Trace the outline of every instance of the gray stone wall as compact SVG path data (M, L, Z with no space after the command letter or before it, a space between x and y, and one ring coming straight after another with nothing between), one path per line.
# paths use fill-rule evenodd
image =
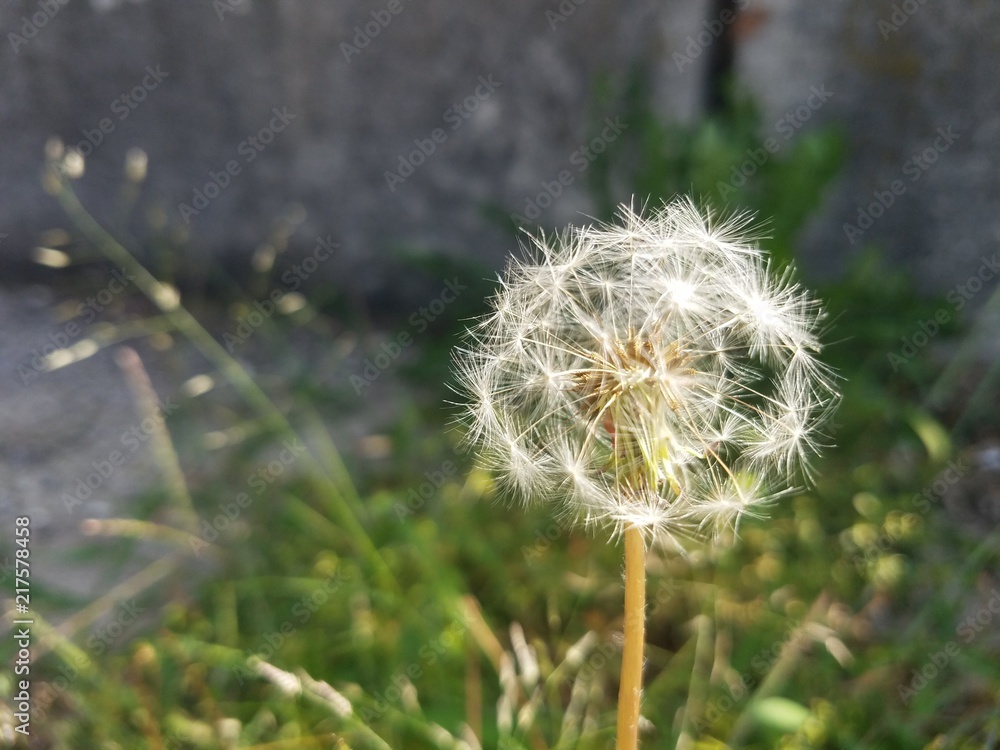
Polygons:
M376 259L391 244L423 245L482 257L495 266L509 249L510 239L483 217L483 205L521 211L569 162L587 135L596 73L620 77L637 60L653 61L658 111L687 121L698 115L706 55L681 67L673 56L702 35L709 45L713 7L707 2L534 3L354 2L219 0L100 2L9 2L0 20L5 39L0 84L0 226L5 260L24 258L41 229L63 222L57 207L41 191L38 180L43 142L52 134L89 152L83 198L103 219L113 216L126 149L140 145L150 156L146 200L160 204L169 223L191 234L193 253L245 257L290 205L306 209L293 241L306 245L317 235L335 234L344 250L333 278L347 272L363 287L375 285L385 268ZM801 243L808 253L833 269L866 241L879 242L932 286L954 282L996 241L998 94L995 79L1000 12L989 0L949 3L834 2L811 7L777 0L744 0L737 32L737 72L764 104L767 123L803 105L811 86L825 85L834 94L812 121L843 124L851 150L841 178ZM569 222L590 207L580 179L542 217L545 224ZM891 206L866 229L863 215L897 179L903 183ZM940 129L954 134L943 150L934 145Z
M799 241L802 249L815 266L836 270L868 242L883 246L895 264L910 270L925 289L946 293L976 274L1000 248L1000 213L996 212L1000 191L1000 93L995 72L1000 61L1000 6L988 0L937 3L926 0L843 2L815 4L772 2L769 20L739 46L737 67L768 112L767 123L801 107L811 86L824 83L833 94L816 114L816 120L840 125L847 139L847 159L823 206Z
M677 18L695 21L699 8L680 3L512 2L499 6L484 2L254 2L247 0L117 3L101 11L81 0L68 0L33 38L4 46L0 122L3 167L0 185L0 225L9 236L2 249L6 258L22 256L41 228L64 221L38 183L43 144L53 134L90 152L80 189L85 202L103 219L113 215L127 148L141 146L150 156L146 200L159 202L170 224L191 234L193 253L246 258L290 206L306 209L293 241L311 247L317 235L333 234L344 252L328 276L371 286L385 269L377 258L389 245L403 243L468 253L499 265L510 239L482 216L485 204L516 208L561 170L586 137L596 73L622 74L634 61L661 54ZM671 109L691 115L699 80L695 71L662 93ZM554 223L569 220L588 207L582 184L572 187L547 218ZM12 6L2 19L3 32L20 33L21 19L42 6L37 2Z
M498 266L511 247L509 236L484 217L484 206L519 212L571 163L588 134L592 110L597 74L621 81L631 63L648 61L654 73L655 108L666 117L690 121L699 114L716 9L712 2L528 2L348 2L232 0L138 1L39 0L7 3L0 18L3 33L0 114L0 252L7 262L24 258L42 229L64 222L58 209L39 187L43 142L53 134L90 152L80 192L101 219L114 217L126 149L138 145L148 153L150 167L145 197L174 228L191 236L191 254L242 263L283 214L306 212L291 241L306 248L318 236L335 235L343 252L326 276L367 288L386 283L385 249L399 243L467 254ZM930 287L945 288L961 278L996 241L998 90L995 84L1000 14L991 0L800 4L776 0L741 0L735 30L737 74L762 102L768 125L803 105L815 85L833 93L807 124L842 124L850 147L842 175L801 242L808 266L835 270L867 241L882 244ZM580 174L542 215L542 224L562 225L591 208ZM872 203L899 179L892 203L865 229ZM699 51L691 65L677 63L676 52Z

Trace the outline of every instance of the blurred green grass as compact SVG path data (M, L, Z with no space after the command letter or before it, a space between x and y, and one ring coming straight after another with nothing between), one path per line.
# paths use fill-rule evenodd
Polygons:
M483 309L485 282L439 320L392 376L403 391L400 416L376 441L379 450L339 455L321 424L367 408L346 382L332 385L294 361L293 336L331 346L366 314L337 296L266 323L253 343L284 364L256 384L218 351L213 378L229 387L187 400L169 424L187 480L137 499L133 528L104 528L93 554L128 559L137 538L160 537L161 558L129 581L133 598L152 615L98 649L92 622L48 630L36 677L35 747L58 748L493 748L605 748L612 747L622 605L621 550L607 540L564 531L541 509L512 509L496 502L488 478L456 449L460 434L446 422L448 354L468 317ZM832 446L816 464L817 485L774 506L769 519L744 523L737 543L693 548L688 556L654 556L650 565L644 747L974 748L995 746L1000 728L996 630L992 625L966 643L958 629L963 618L987 608L999 564L995 529L975 537L950 520L939 500L925 507L914 499L996 422L995 405L960 430L962 379L941 381L943 365L928 351L897 371L885 356L941 303L918 295L906 274L882 266L873 248L844 277L817 290L831 312L828 357L845 378ZM762 136L759 116L746 98L693 128L667 127L644 108L639 79L619 96L632 127L590 171L595 200L607 216L623 186L654 201L680 191L708 198ZM773 218L764 245L781 262L792 261L792 241L833 175L843 146L835 131L804 131L726 200ZM255 495L247 480L265 470L294 433L310 450ZM416 253L407 262L433 277L481 278L482 272ZM244 436L206 462L196 459L208 429ZM174 334L198 342L197 325L160 306ZM106 615L118 606L110 595L77 611ZM251 300L273 284L266 267L247 289ZM39 618L68 603L40 591ZM186 527L177 502L187 492L198 520ZM937 673L910 696L914 670ZM967 342L957 321L942 333L945 340ZM943 663L927 670L950 641L959 649ZM9 699L14 684L3 675L0 692ZM223 516L243 489L249 500ZM934 387L945 396L930 404L925 396ZM107 245L91 226L90 242ZM598 107L612 106L604 91Z

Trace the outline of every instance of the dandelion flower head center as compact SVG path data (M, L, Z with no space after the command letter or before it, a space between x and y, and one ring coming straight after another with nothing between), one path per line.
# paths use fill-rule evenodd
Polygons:
M662 472L661 465L669 463L672 450L670 437L676 431L656 425L658 421L676 421L685 389L696 372L691 366L692 357L685 352L677 341L664 341L655 335L642 337L632 332L624 341L614 341L605 351L590 353L587 357L591 366L577 373L576 378L581 396L581 422L596 442L603 443L610 449L607 469L628 488L665 489L658 486L673 472ZM648 456L643 449L644 439L652 450ZM674 492L679 492L675 481Z

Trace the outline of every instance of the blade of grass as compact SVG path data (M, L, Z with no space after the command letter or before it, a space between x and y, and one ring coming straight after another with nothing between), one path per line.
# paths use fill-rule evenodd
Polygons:
M36 612L32 611L29 618L33 620L33 628L40 637L39 644L43 641L49 645L44 653L36 648L31 655L34 662L40 659L45 653L52 652L66 664L72 666L80 672L90 678L100 677L101 673L83 649L76 645L55 626L47 622L47 620ZM11 606L4 615L6 621L11 622L17 619L24 619L26 614L16 613L11 602Z
M482 718L483 700L482 671L479 652L476 647L474 640L467 632L466 637L465 709L466 722L478 742L482 744Z
M144 366L137 352L129 347L122 347L116 354L116 360L125 375L145 425L148 420L152 425L150 438L154 457L164 476L168 495L181 517L181 526L195 535L198 529L198 518L178 456L163 416L159 415L159 400Z
M714 651L713 619L705 614L700 614L695 619L696 639L693 665L681 727L681 731L676 747L680 750L690 750L696 746L696 723L703 713L713 661Z
M295 438L297 434L289 421L246 371L180 303L175 293L161 283L123 246L90 215L54 164L50 164L45 184L80 230L106 257L132 276L136 285L159 309L174 328L187 338L202 355L228 380L249 406L259 413L267 426L276 433ZM351 498L345 496L342 488L322 469L322 464L308 448L304 459L319 490L328 494L339 522L348 530L355 545L371 566L377 579L386 590L396 593L400 591L399 585L380 552L359 521L360 507L351 507ZM327 447L328 460L331 449L336 454L332 446ZM335 467L343 465L338 456Z
M157 560L116 586L87 606L61 623L56 630L62 638L71 638L82 629L96 622L117 602L133 598L176 570L179 564L185 559L187 555L175 554ZM37 659L52 650L52 640L51 636L40 638L33 656Z
M210 550L214 550L213 545L192 534L164 525L139 519L123 518L100 519L89 518L83 520L80 525L81 532L87 536L108 536L123 537L164 542L185 550L190 551L196 547L206 547Z
M758 702L774 695L783 688L795 669L809 640L807 630L810 624L818 620L829 608L831 598L828 591L823 590L813 603L793 634L783 647L777 661L744 707L736 721L729 739L729 746L734 750L744 743L753 727L753 718L750 708Z
M173 327L169 320L162 315L137 321L131 321L115 325L106 324L96 325L88 331L86 337L69 347L55 350L44 357L44 371L53 371L93 356L109 346L131 339L141 338L158 334L173 332Z

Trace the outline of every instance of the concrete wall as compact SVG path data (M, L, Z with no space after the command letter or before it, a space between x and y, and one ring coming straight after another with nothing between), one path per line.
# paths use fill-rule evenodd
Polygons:
M103 12L81 0L69 0L30 40L3 48L0 125L3 167L0 179L0 225L9 236L2 249L5 257L18 256L34 243L39 228L63 222L58 209L41 191L38 180L43 144L54 133L69 143L103 140L87 159L87 176L80 184L85 203L103 217L112 216L127 148L140 145L149 155L148 198L160 201L170 224L190 230L193 252L247 257L283 213L302 207L307 212L292 241L312 246L314 236L333 234L344 250L333 279L347 267L361 285L374 285L384 268L378 256L392 242L448 248L501 261L510 240L481 214L485 204L516 208L562 168L586 135L596 73L623 74L630 62L661 54L678 17L696 24L699 8L646 2L541 4L522 0L497 5L486 2L269 2L192 0L102 4ZM692 115L699 78L691 73L663 94L674 111ZM587 206L581 184L550 211L553 223L569 220ZM196 190L213 195L212 172L228 185L197 214L178 208L183 203L196 207ZM7 12L2 29L19 33L21 15ZM410 175L400 158L418 164ZM28 2L23 9L27 16L40 5Z
M498 266L511 247L510 237L482 214L485 205L518 211L568 164L587 134L592 111L597 73L622 81L630 64L648 60L655 75L656 108L666 116L690 121L700 110L707 53L688 65L678 64L676 52L711 48L714 3L568 0L560 2L376 2L301 0L145 0L39 0L5 4L0 21L7 42L0 48L0 229L3 260L23 259L42 229L64 223L60 211L38 186L43 143L50 134L92 150L81 189L86 203L105 219L113 217L126 150L141 145L151 160L145 200L159 204L169 225L190 233L192 261L233 255L238 267L283 215L303 216L290 241L311 248L316 236L334 235L343 252L324 274L366 289L396 283L385 250L396 244L422 245L472 255ZM807 125L842 123L851 149L841 177L801 242L811 265L835 268L867 241L879 242L932 286L944 288L969 274L1000 233L996 163L1000 113L996 80L1000 13L990 0L943 3L842 0L809 6L787 0L737 0L736 69L765 106L765 127L804 104L813 86L833 92ZM571 221L591 207L580 176L540 219L551 226ZM905 188L868 230L858 214L897 179ZM212 172L228 183L198 214L180 210L182 202L195 207L196 191L214 193ZM955 134L942 150L939 129ZM410 175L400 160L419 163Z

